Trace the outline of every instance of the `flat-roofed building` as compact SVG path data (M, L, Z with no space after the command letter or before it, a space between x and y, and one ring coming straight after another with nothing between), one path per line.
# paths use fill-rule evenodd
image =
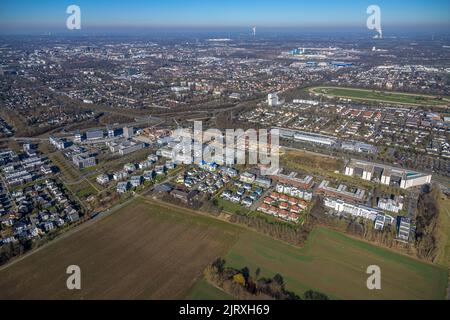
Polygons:
M71 144L70 142L63 138L59 139L61 138L50 137L49 140L50 142L56 149L61 150L62 150L69 147Z
M255 179L256 179L256 175L253 174L249 172L243 172L240 176L240 181L246 183L254 183Z
M393 195L389 197L383 197L379 198L377 203L377 207L383 210L390 211L390 212L399 213L399 211L403 210L404 204L404 197L402 196L395 196Z
M375 225L376 228L383 228L385 224L392 224L395 220L392 216L384 214L382 210L377 209L358 204L350 203L343 200L330 197L324 197L324 203L325 207L329 208L339 213L345 213L350 215L354 217L358 217L369 220L376 221L381 219L383 221L378 221L378 225Z
M133 137L134 133L134 128L132 127L124 127L123 130L123 136L127 139L131 139Z
M366 191L362 189L358 188L353 188L350 192L347 186L340 183L337 188L330 186L330 182L326 180L322 181L317 190L317 193L323 194L326 196L340 199L346 201L354 203L364 203L366 196Z
M412 222L410 218L406 217L398 216L397 219L397 238L404 241L409 241L411 236L412 226Z
M97 140L103 139L104 134L103 130L91 130L86 132L86 138L88 141Z
M256 178L254 182L255 184L264 188L270 188L270 187L272 184L272 180L270 178L262 176L260 176Z
M313 177L311 176L306 176L302 178L298 178L298 173L294 172L292 172L288 175L282 173L282 171L280 171L276 174L271 176L272 179L278 182L283 184L287 184L295 187L298 188L307 190L312 188L313 184Z
M73 163L80 169L82 169L95 166L96 164L96 158L93 156L86 154L80 154L78 155L74 155L72 158Z
M137 143L127 146L123 146L119 148L119 154L123 156L124 155L132 153L142 149L146 146L145 145L144 143Z
M431 183L432 175L395 167L358 160L352 159L345 168L345 175L350 176L357 176L364 180L377 182L385 185L398 187L404 189L420 186Z
M106 174L100 174L102 175L97 176L96 180L98 184L104 185L108 183L110 181L110 177Z
M273 128L278 129L281 138L293 139L297 141L312 143L316 144L325 145L330 147L338 144L338 139L334 137L325 135L308 132L290 129L284 128Z

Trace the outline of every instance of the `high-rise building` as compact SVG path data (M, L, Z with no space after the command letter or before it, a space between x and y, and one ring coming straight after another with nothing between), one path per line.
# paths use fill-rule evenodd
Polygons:
M132 127L124 127L123 130L123 134L126 139L129 139L133 137L134 133L134 128Z
M268 94L268 105L271 106L278 106L279 104L279 99L277 94L275 93L270 93L272 94Z

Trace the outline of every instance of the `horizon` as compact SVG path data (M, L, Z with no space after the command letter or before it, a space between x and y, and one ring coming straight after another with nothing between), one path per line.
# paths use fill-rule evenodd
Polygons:
M345 32L351 30L366 31L367 7L373 4L380 5L383 29L412 31L411 29L428 32L449 32L450 24L447 14L450 10L450 2L441 0L430 2L422 0L408 1L402 0L394 2L385 0L379 1L351 0L341 3L329 0L323 0L312 3L304 1L286 1L279 3L273 0L257 1L253 0L243 1L232 0L225 3L197 0L183 2L179 0L170 0L162 2L151 2L139 0L125 3L101 0L94 3L85 0L73 1L61 1L49 0L37 2L25 0L12 3L0 3L0 33L5 34L28 33L41 33L45 32L58 33L66 31L66 21L69 16L65 11L68 6L74 4L79 6L81 10L82 31L86 33L106 32L113 33L136 32L194 31L230 32L229 30L243 29L247 31L255 25L260 33L266 30L284 31L312 31L316 30Z

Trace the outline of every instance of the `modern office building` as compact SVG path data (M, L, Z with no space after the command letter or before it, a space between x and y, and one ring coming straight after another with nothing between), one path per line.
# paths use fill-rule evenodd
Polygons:
M279 104L279 99L277 94L275 93L270 93L272 94L268 94L268 98L267 102L269 106L273 107L274 106L278 106Z
M124 127L123 130L123 136L127 139L131 139L133 137L134 133L134 128L132 127Z
M70 146L71 144L70 142L63 138L59 139L61 138L50 137L49 140L50 142L56 149L61 150L62 150Z
M392 224L395 220L392 216L384 214L382 210L372 208L357 204L347 202L345 200L328 197L324 197L324 205L329 208L339 213L344 213L349 214L354 217L358 217L374 221L378 221L375 226L376 229L382 229L386 223Z
M377 202L377 207L383 210L390 211L390 212L399 213L404 207L404 197L402 196L390 196L392 197L387 197L379 198Z
M110 177L106 174L100 174L102 175L97 176L96 180L98 184L104 185L108 183L110 181Z
M74 142L79 143L81 143L83 139L83 135L79 132L81 131L77 131L74 136Z
M133 142L129 144L124 144L119 147L119 154L123 156L124 155L132 153L142 149L146 146L145 145L144 143L135 143Z
M412 222L410 218L406 217L398 216L397 219L397 237L399 240L408 241L410 240L412 228Z
M95 157L92 156L87 154L77 154L79 155L74 155L72 158L73 163L80 169L82 169L94 166L96 165L96 161Z
M97 140L102 139L104 135L104 134L103 130L91 130L86 132L86 137L88 141Z
M374 146L370 144L360 142L356 141L343 141L341 144L341 148L344 150L361 153L376 153L378 149Z
M338 198L339 199L344 200L348 202L361 204L364 203L366 196L366 191L362 189L358 188L349 189L346 185L340 184L335 188L331 186L329 181L323 180L317 189L317 193L322 194L328 197Z
M114 138L123 134L123 129L121 128L115 128L109 127L108 126L107 131L108 138Z
M112 153L118 153L123 156L124 155L132 153L142 149L146 147L144 143L136 142L129 140L123 140L125 141L118 142L114 141L110 141L106 143Z
M407 169L399 168L354 159L349 162L345 170L345 175L350 176L357 176L364 180L377 182L385 185L399 187L403 189L407 189L412 187L416 187L431 183L432 175L413 171Z
M287 184L295 187L307 190L313 187L313 177L311 176L306 176L302 178L299 178L297 172L292 172L288 175L282 173L282 171L280 171L276 174L271 176L273 180L283 184Z

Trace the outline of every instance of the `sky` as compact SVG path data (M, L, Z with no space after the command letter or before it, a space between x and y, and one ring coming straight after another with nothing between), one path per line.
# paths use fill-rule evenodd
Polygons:
M389 27L450 27L450 0L299 0L136 0L0 0L0 32L44 30L52 31L65 30L67 17L66 8L73 3L81 8L81 25L83 30L117 28L190 27L208 28L213 27L320 27L324 28L357 27L365 28L368 15L365 11L369 5L376 4L381 8L382 25Z

